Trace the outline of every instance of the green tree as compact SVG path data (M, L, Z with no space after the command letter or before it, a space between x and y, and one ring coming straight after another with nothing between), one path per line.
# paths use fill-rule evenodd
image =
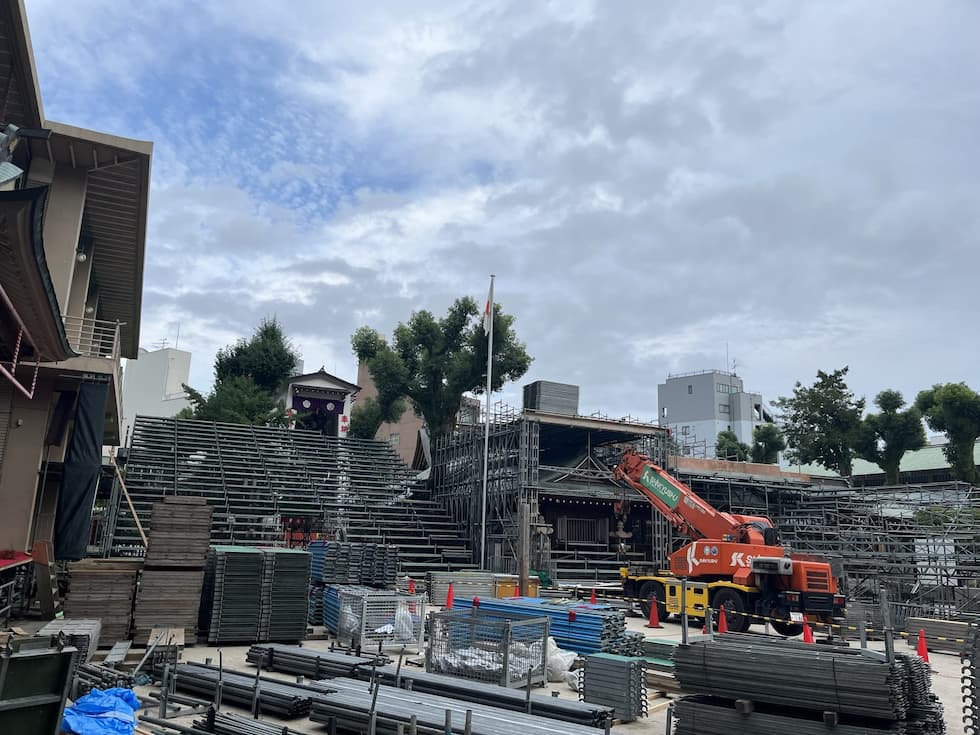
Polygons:
M852 474L853 443L865 405L864 399L857 399L844 382L848 370L846 366L829 373L818 371L815 383L811 386L804 386L798 380L791 397L781 397L773 403L781 412L784 436L789 447L791 460L803 464L815 462L847 478Z
M281 326L275 318L264 318L249 340L243 338L233 345L219 350L216 356L214 368L216 383L220 383L232 377L251 377L257 386L264 391L274 394L283 388L286 381L292 374L299 362L299 355L293 346L283 333Z
M384 420L378 401L370 397L359 401L352 411L348 436L357 439L373 439Z
M456 299L446 316L438 319L429 311L414 312L408 321L396 327L391 345L375 330L365 327L358 329L352 337L352 346L357 357L366 362L378 391L378 413L384 422L401 416L397 401L403 397L410 400L417 414L423 417L431 435L436 436L453 431L464 392L483 393L486 380L487 343L478 306L472 298ZM494 336L492 368L492 390L499 390L506 382L518 379L526 373L532 361L524 345L517 339L513 326L515 317L505 314L495 303L493 319ZM359 418L367 423L367 412L375 409L364 407Z
M902 411L905 402L901 392L894 390L883 390L876 396L874 403L880 409L880 413L870 414L863 419L855 435L854 447L855 455L877 465L885 472L888 484L898 484L901 459L906 452L920 449L925 445L926 439L920 411L914 407Z
M753 443L750 450L751 462L767 464L777 464L779 452L785 450L786 443L778 427L772 423L764 423L754 428L753 434Z
M261 425L286 425L287 419L284 406L278 395L299 362L298 353L285 336L279 323L273 318L264 318L249 339L241 339L233 345L219 350L214 363L215 382L212 391L206 395L184 384L192 407L182 410L178 417L221 422Z
M287 422L283 406L268 392L259 387L251 377L234 376L217 383L213 391L205 395L185 385L184 388L193 407L193 418L200 420L243 424L284 426Z
M721 431L717 436L715 448L716 457L720 459L741 462L747 461L749 453L749 448L746 444L739 441L737 435L731 430Z
M921 412L930 428L946 434L949 444L943 449L955 478L975 484L977 477L974 449L980 430L980 395L964 383L935 384L932 388L919 392L914 406Z

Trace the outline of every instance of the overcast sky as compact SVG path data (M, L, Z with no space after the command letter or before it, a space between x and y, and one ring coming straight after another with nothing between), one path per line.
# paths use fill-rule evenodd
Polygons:
M142 328L144 347L165 339L193 352L192 384L208 386L215 349L251 332L262 316L275 314L301 350L306 367L356 377L348 336L363 323L388 333L417 308L439 312L464 293L484 301L490 272L498 274L496 293L535 360L528 377L581 384L581 411L654 418L657 385L670 372L724 367L727 348L747 386L771 400L821 370L851 365L851 388L870 397L887 386L913 394L934 382L965 380L980 389L976 309L980 251L980 4L972 0L798 2L574 2L456 3L407 1L355 3L230 0L210 3L26 0L45 111L50 119L155 142Z

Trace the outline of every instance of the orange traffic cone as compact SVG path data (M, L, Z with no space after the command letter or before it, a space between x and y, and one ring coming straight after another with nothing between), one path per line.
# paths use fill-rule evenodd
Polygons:
M656 595L652 595L650 602L650 610L648 622L645 626L646 628L655 629L661 629L664 627L660 624L657 600Z
M926 664L930 664L927 643L926 637L924 629L920 629L918 636L917 654Z
M512 599L518 599L521 597L520 592L520 588L519 583L515 582L514 588L513 590Z
M454 583L450 582L448 587L444 609L449 610L453 609L454 597L453 584Z
M728 627L725 606L721 605L719 610L718 623L718 630L719 634L727 633L729 632Z
M812 630L807 620L806 616L804 616L803 621L803 643L813 644L815 643Z
M596 596L596 592L594 588L593 587L591 594L590 600L590 604L596 604L597 599Z

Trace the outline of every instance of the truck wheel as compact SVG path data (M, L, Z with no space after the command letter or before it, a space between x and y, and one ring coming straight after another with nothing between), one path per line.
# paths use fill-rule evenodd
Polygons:
M640 603L641 609L645 617L649 619L651 607L650 601L652 597L656 597L657 601L658 617L660 622L665 622L668 617L666 606L666 600L664 587L661 583L651 581L643 584L640 589Z
M751 620L746 614L746 605L742 595L733 589L723 588L716 592L712 599L712 606L715 611L716 624L720 608L724 604L728 629L732 632L744 633L748 630Z
M796 623L786 620L772 620L771 623L774 630L780 635L788 637L794 637L801 634L803 632L803 628L802 624Z

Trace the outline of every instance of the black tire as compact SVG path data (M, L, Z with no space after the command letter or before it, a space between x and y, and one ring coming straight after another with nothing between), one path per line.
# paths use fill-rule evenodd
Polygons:
M641 586L639 594L640 596L640 604L644 617L649 618L651 607L650 601L652 597L656 597L657 601L658 617L661 623L665 622L668 617L666 606L666 599L664 587L661 583L653 581L648 581Z
M748 617L744 597L738 591L728 588L722 588L715 593L712 599L712 606L715 611L715 628L717 628L717 620L721 606L725 607L726 620L729 632L745 633L751 624L751 618Z
M793 622L788 620L772 620L771 623L774 630L780 635L787 637L794 637L799 635L803 632L803 628L802 624Z

